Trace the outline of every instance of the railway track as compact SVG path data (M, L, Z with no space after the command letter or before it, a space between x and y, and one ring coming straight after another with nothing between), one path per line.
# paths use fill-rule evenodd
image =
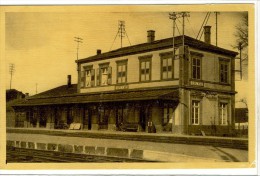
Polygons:
M41 162L48 163L46 162L52 163L56 163L54 162L61 163L65 163L84 162L107 163L112 162L154 162L156 161L151 161L139 159L129 158L122 158L106 156L92 155L81 154L71 153L65 153L53 151L36 150L32 149L18 148L12 147L8 147L7 150L7 156L6 154L7 159L7 163L18 163L16 162L22 163L20 162L29 163L37 163Z

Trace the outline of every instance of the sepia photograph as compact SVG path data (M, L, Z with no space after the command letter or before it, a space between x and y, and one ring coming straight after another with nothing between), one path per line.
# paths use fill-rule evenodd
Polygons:
M189 163L193 163L191 167L205 167L196 163L205 163L217 168L227 167L229 163L236 164L243 163L245 168L251 166L255 156L255 149L254 65L254 16L253 5L244 4L238 5L199 6L191 5L122 5L82 6L6 7L1 18L1 29L4 29L4 58L5 79L6 101L5 131L6 133L5 168L13 164L58 163L100 163L99 168L104 164L111 164L110 168L116 168L113 162L127 164L136 163L138 167L165 163L171 169L175 164L182 163L182 167Z

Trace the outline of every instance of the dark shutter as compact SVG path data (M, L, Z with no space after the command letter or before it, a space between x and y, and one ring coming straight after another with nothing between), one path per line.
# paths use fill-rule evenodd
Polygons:
M97 68L97 73L96 71L97 78L96 85L99 86L100 86L100 70L101 69Z
M108 81L107 82L109 85L112 84L112 67L108 67Z
M91 87L94 87L95 85L95 70L93 68L91 71Z
M80 82L80 86L83 87L85 86L84 82L85 84L85 71L81 71L81 73L80 78L81 76Z

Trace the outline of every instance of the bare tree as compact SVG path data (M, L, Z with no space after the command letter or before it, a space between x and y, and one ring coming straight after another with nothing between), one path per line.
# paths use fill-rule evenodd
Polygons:
M248 76L248 13L246 12L244 13L243 13L241 21L235 26L236 30L234 34L236 41L235 45L233 45L233 48L239 50L239 59L241 59L240 64L241 76L243 75L243 80L247 80Z
M236 46L240 46L240 44L242 48L244 48L248 47L248 14L246 13L244 13L242 19L242 21L237 25L236 26L236 30L235 34L234 34L237 39L236 42Z

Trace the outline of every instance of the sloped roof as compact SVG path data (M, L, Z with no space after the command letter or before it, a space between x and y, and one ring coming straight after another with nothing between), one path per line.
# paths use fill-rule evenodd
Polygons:
M28 98L27 98L28 100L38 98L56 97L65 96L77 93L77 84L72 84L72 85L68 87L67 85L63 85L46 91L35 95Z
M171 48L173 43L173 38L171 37L172 38L160 39L162 40L157 40L151 43L144 43L136 45L125 47L115 50L96 55L81 59L77 61L76 62L80 63L106 59L111 58L129 55L158 50L164 49ZM184 41L185 45L201 50L230 56L235 57L238 53L236 52L221 48L201 41L188 36L184 36ZM174 39L175 45L178 46L182 44L182 36L176 36Z
M16 103L13 107L28 106L43 105L47 105L70 104L84 103L103 102L108 102L123 101L144 100L163 99L178 100L178 89L169 88L165 89L154 89L150 90L146 89L138 90L128 90L111 92L93 93L76 93L77 89L75 85L67 90L65 86L61 86L51 90L42 93L31 97L21 102Z

